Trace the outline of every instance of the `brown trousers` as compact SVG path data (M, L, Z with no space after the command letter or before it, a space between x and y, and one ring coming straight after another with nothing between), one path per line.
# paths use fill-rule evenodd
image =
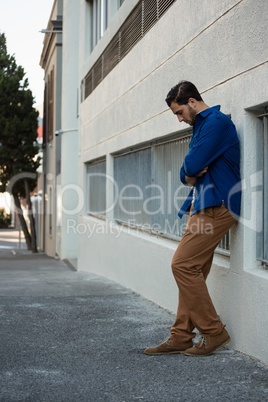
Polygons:
M216 335L222 332L224 326L220 320L217 314L209 294L206 283L206 279L210 271L215 249L223 237L234 224L236 220L223 203L221 207L210 207L198 212L191 216L191 211L186 227L185 232L173 257L172 262L172 268L173 274L179 289L179 301L176 320L170 332L180 337L182 342L194 338L193 328L197 328L204 335Z

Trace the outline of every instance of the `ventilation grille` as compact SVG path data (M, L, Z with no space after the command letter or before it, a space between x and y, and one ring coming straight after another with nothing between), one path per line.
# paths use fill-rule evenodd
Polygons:
M96 62L87 74L84 80L85 88L84 99L88 97L99 84L109 73L129 52L142 38L176 0L141 0L133 10L117 32Z

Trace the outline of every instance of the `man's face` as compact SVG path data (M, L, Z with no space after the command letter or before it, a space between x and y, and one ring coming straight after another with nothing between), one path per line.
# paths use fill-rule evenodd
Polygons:
M170 108L174 114L178 117L179 122L184 122L190 125L191 126L193 126L195 122L196 112L189 104L183 105L179 105L178 103L174 102L172 102L170 106Z

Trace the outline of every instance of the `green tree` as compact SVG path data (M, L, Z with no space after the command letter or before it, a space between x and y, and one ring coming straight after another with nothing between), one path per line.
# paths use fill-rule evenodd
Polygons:
M37 252L35 225L30 196L30 192L35 188L37 179L36 171L40 163L40 158L36 156L40 148L36 144L38 121L38 113L33 107L33 103L34 99L31 91L28 87L28 80L24 78L25 75L23 67L17 65L14 55L9 55L7 51L6 40L5 34L0 33L0 192L9 191L13 196L16 209L25 238L28 249ZM28 213L30 224L30 231L24 218L21 203L22 198L27 199Z

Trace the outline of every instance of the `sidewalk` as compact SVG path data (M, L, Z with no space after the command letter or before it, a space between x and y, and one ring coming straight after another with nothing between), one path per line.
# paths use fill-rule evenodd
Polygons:
M11 250L14 249L22 249L22 250L27 248L26 245L25 238L23 233L22 230L12 229L0 229L0 252L7 249Z
M142 400L147 402L204 401L268 401L268 368L257 361L231 350L223 349L208 357L195 358L182 355L148 356L143 353L144 348L157 344L167 336L174 319L174 315L113 282L89 273L77 272L68 264L48 257L44 253L33 254L24 249L12 253L10 249L2 249L0 255L0 312L1 316L0 369L0 401L7 402L15 401L76 402L117 402Z

